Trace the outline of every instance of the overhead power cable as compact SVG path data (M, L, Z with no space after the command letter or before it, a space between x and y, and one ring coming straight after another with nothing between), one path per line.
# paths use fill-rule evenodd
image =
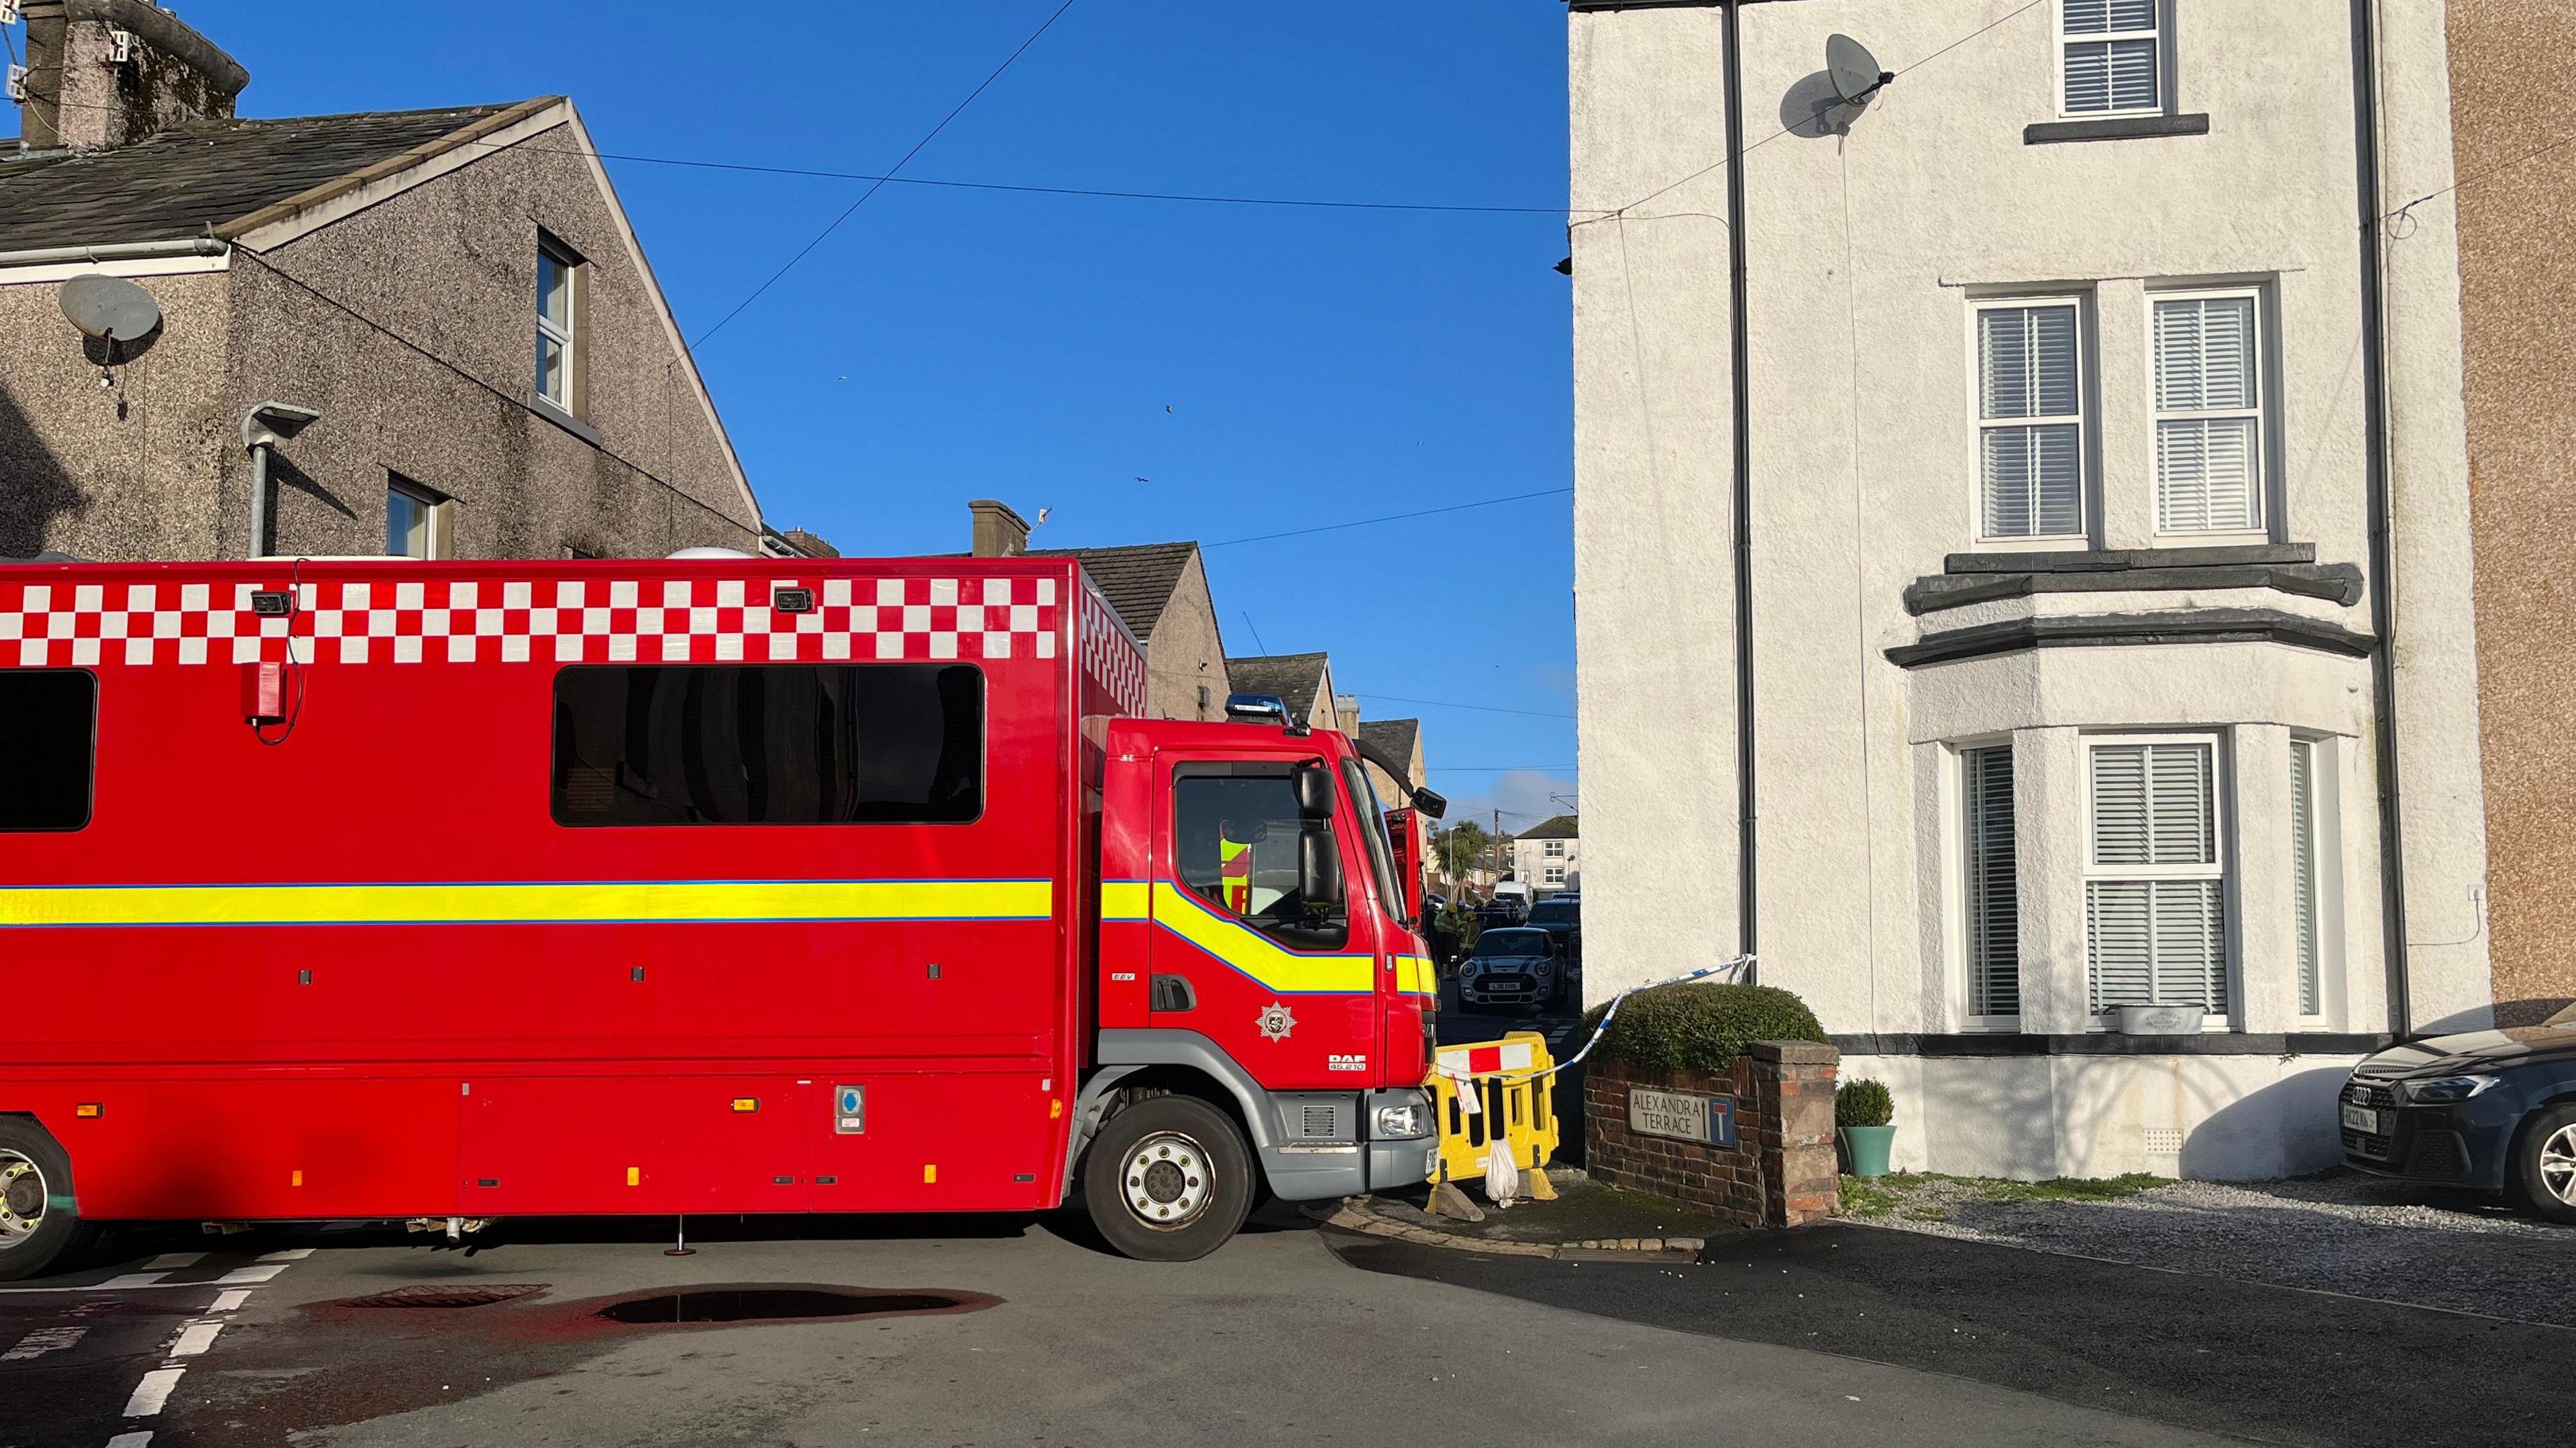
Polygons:
M1359 698L1434 707L1441 707L1531 717L1572 720L1577 716L1562 713L1528 710L1441 700L1417 698L1370 693L1360 693Z
M2046 4L2050 0L2031 0L2023 5L1893 72L1900 78L1981 37L2015 19ZM1602 212L1570 224L1583 225L1606 220L1625 219L1638 207L1728 165L1730 158L1722 158L1705 167L1655 190L1612 211ZM1785 126L1742 148L1740 155L1745 155L1792 131L1794 126Z
M1569 486L1377 517L1200 544L1202 550L1294 537L1481 508L1536 498L1569 494L1575 490Z
M1068 12L1077 0L1065 0L1044 22L932 128L883 177L872 184L819 233L731 311L691 342L692 348L706 342L796 266L932 142Z
M890 185L1051 196L1269 208L1465 214L1565 216L1567 207L1384 201L1138 190L977 181L732 162L631 153L530 146L527 142L477 140L465 144L537 154L585 155L608 161L797 178L861 181Z

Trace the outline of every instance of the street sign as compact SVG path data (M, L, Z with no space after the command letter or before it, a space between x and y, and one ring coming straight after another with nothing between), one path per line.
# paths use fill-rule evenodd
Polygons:
M1737 1143L1733 1116L1735 1105L1733 1098L1666 1092L1632 1088L1629 1093L1629 1122L1631 1130L1643 1134L1698 1142L1729 1149Z

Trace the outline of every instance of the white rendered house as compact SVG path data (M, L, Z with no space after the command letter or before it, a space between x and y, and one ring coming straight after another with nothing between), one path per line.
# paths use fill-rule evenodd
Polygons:
M2350 1063L2393 1036L2483 1026L2490 1014L2456 250L2447 209L2394 212L2452 183L2442 7L2357 0L1570 0L1578 632L1590 996L1754 948L1761 979L1805 996L1861 1074L1896 1092L1899 1166L2034 1177L2143 1171L2240 1179L2314 1170L2339 1158L2334 1093ZM1894 78L1853 108L1825 68L1832 35L1857 39ZM2125 1034L2120 1005L2203 1007L2197 1034Z

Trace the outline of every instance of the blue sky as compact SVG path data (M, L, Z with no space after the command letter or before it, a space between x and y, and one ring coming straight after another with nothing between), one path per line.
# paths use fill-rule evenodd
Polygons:
M888 186L699 352L706 377L772 523L811 528L853 555L962 548L972 496L1053 510L1038 543L1075 546L1194 537L1208 543L1566 486L1570 479L1569 304L1560 218L1218 207ZM1407 0L1401 4L1082 0L912 164L907 176L1100 188L1553 208L1565 194L1564 18L1555 0ZM646 0L495 8L416 0L191 0L180 13L252 70L245 115L404 108L570 94L603 152L866 172L890 166L1046 18L1060 0L742 8ZM1569 499L1561 495L1373 527L1212 549L1207 556L1231 654L1325 649L1369 716L1420 715L1438 786L1467 806L1553 812L1549 793L1573 794L1574 740ZM865 183L736 174L611 160L608 166L686 333L705 332L855 198ZM1391 695L1525 710L1510 714L1411 704ZM1527 779L1456 766L1539 766Z

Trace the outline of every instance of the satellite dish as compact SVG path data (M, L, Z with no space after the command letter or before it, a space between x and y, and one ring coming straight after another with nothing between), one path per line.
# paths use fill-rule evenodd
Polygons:
M1856 111L1866 106L1876 92L1895 79L1895 73L1883 70L1877 58L1860 42L1846 35L1835 33L1826 42L1826 68L1835 89L1843 103Z
M77 329L89 337L112 341L135 341L150 332L161 320L161 311L150 293L132 281L100 273L75 276L62 283L57 293L61 310Z

